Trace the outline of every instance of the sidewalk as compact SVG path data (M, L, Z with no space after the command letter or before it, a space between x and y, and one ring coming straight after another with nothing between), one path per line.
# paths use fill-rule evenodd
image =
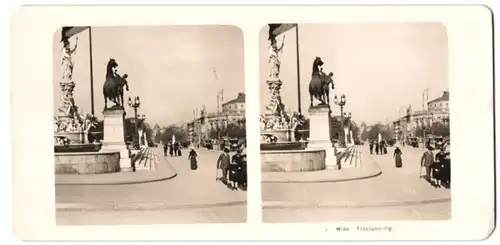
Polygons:
M345 168L338 170L326 170L306 172L262 172L262 183L311 183L334 182L340 182L358 180L371 178L380 175L382 171L378 164L369 156L365 156L363 153L363 160L360 168Z
M179 157L162 157L160 149L151 149L157 154L160 161L155 172L163 171L166 165L175 169L176 177L167 181L159 181L141 184L127 185L56 185L56 210L61 211L104 210L169 210L207 208L235 206L246 206L246 192L240 191L232 191L220 182L215 182L215 163L218 156L217 152L198 152L198 170L194 171L190 169L187 150Z
M154 149L150 149L156 154L159 161L157 164L157 169L153 171L142 170L134 172L122 172L102 174L83 175L69 174L55 174L55 185L113 185L136 184L153 182L167 180L176 177L177 174L174 168Z
M262 192L263 208L267 209L286 208L317 208L321 207L344 208L357 208L419 205L429 203L448 203L451 210L451 189L435 188L424 180L419 178L420 162L420 152L408 149L403 152L403 168L395 168L391 152L394 149L389 149L389 155L370 155L366 146L362 148L364 164L368 164L369 160L376 162L382 172L378 177L352 181L347 181L334 183L330 182L310 183L262 183ZM355 169L345 169L350 171Z

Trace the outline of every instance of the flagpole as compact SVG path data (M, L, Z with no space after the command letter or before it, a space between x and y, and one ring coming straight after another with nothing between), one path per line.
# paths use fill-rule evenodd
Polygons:
M297 83L298 101L298 111L301 115L301 94L300 75L300 64L299 51L299 47L298 28L298 22L296 25L296 44L297 62Z
M89 25L89 49L90 59L89 57L90 63L90 83L91 101L91 114L94 115L95 115L94 98L94 92L93 73L93 68L92 49L92 39L91 28Z

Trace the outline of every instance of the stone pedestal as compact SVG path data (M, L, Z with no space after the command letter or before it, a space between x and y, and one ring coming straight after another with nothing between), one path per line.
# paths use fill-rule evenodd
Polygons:
M325 150L326 154L325 160L327 169L337 169L338 167L335 151L335 148L330 138L331 125L330 114L330 107L327 105L312 106L308 111L310 116L310 121L309 142L307 148L311 150L316 149L320 149Z
M125 134L124 121L125 113L123 107L118 107L116 108L108 108L103 111L104 121L104 137L101 150L103 152L112 150L120 152L120 171L133 171L133 168L130 156L130 152L125 142Z

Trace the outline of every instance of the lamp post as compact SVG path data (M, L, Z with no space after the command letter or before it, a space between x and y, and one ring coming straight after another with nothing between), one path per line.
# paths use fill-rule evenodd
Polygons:
M137 140L138 126L138 121L139 119L137 114L137 110L140 106L140 100L139 96L135 96L133 100L132 99L130 96L128 99L128 105L134 109L134 115L135 129L133 135L133 147L136 149L140 148L139 147L138 138Z
M344 129L344 118L343 107L345 106L346 102L346 97L343 93L341 96L340 94L340 100L336 94L334 97L334 103L338 106L340 107L341 113L341 132L340 147L345 147L345 143L344 138L345 140Z

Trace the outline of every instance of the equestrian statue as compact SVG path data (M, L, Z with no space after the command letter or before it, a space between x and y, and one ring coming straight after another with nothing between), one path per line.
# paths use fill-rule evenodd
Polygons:
M128 81L125 79L129 76L125 73L122 78L117 72L118 64L115 59L111 58L110 59L107 64L106 71L106 78L105 82L103 86L103 93L105 104L105 109L108 109L107 104L108 100L114 103L113 107L123 107L124 103L123 94L124 96L123 86L126 86L126 90L129 91Z
M330 105L329 98L329 85L331 84L332 89L334 89L333 74L331 71L327 76L323 71L322 65L324 64L320 57L316 57L313 62L312 75L309 87L310 103L310 107L313 107L313 97L320 102L318 105Z

